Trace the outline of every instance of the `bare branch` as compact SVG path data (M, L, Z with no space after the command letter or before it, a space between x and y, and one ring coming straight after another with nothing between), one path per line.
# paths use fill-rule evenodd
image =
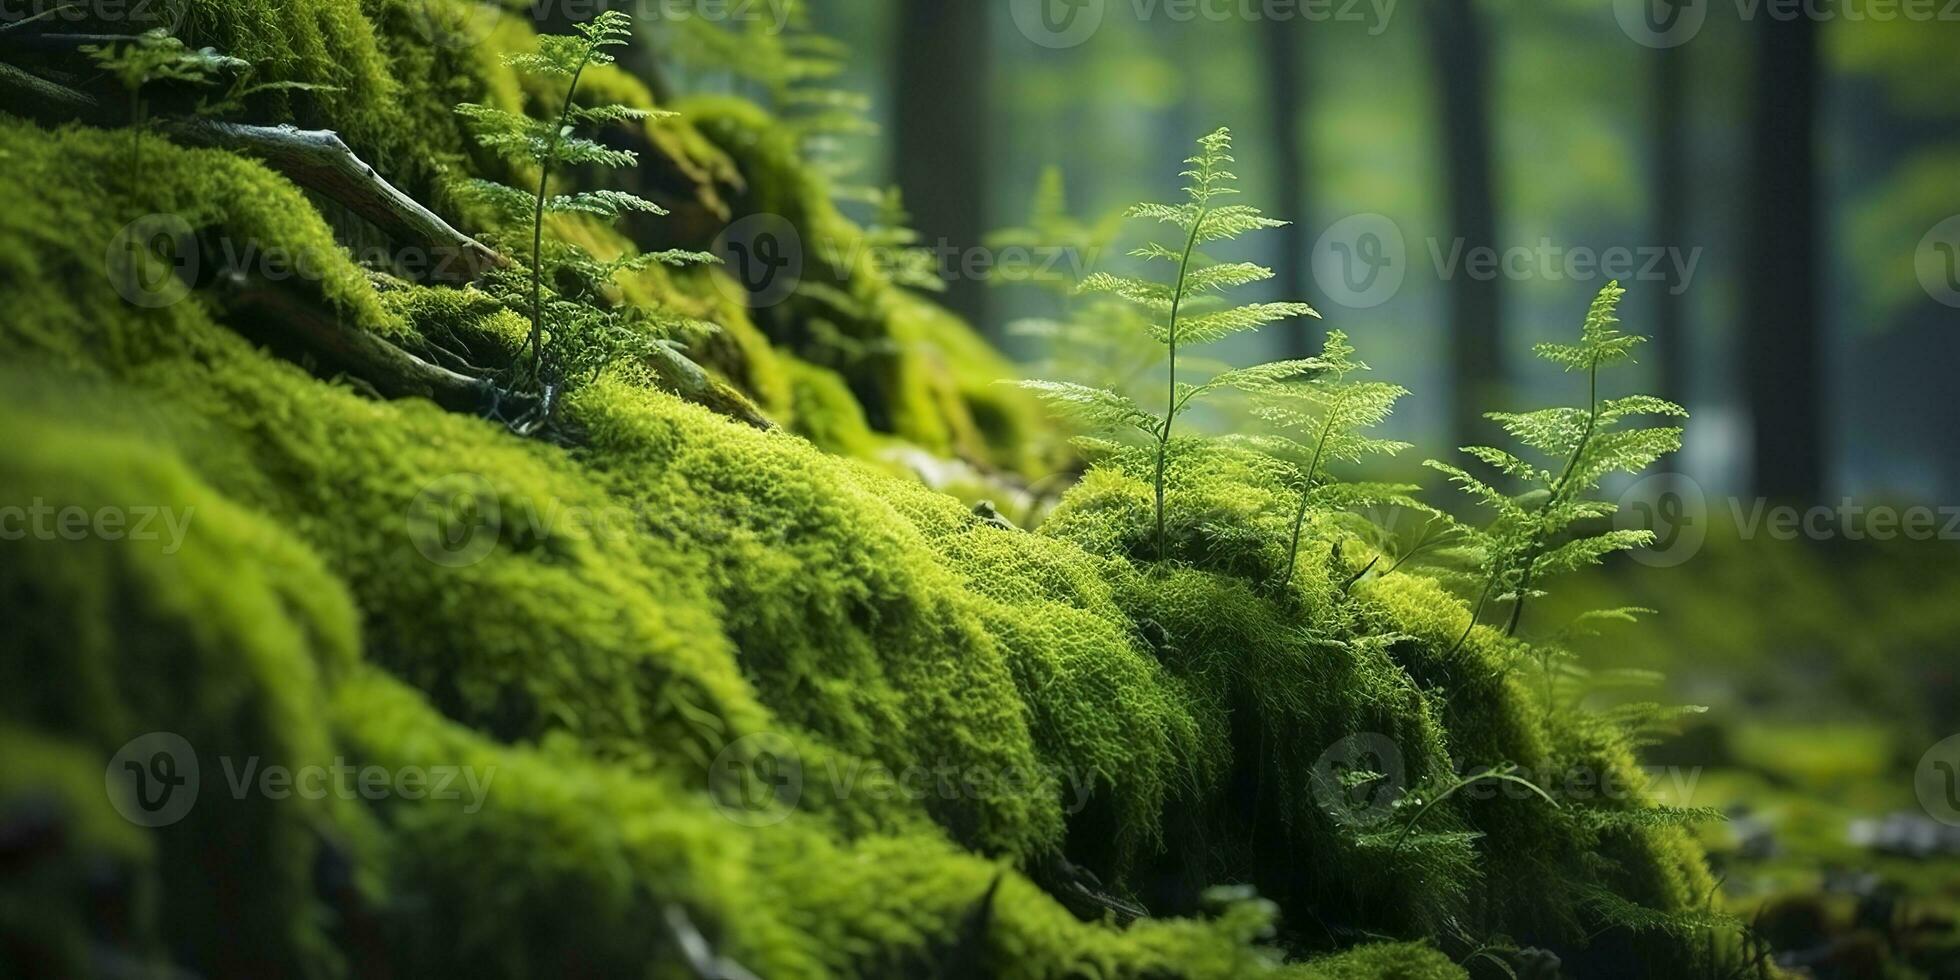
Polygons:
M192 119L167 122L163 132L185 143L231 150L255 156L296 183L324 195L355 212L399 241L429 248L433 278L455 281L470 281L491 268L508 266L510 260L457 230L413 198L393 186L353 152L332 130L302 130L286 125L268 127Z

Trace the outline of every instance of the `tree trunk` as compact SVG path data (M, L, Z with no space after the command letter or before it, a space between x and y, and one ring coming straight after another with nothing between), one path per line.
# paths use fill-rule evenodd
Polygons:
M1652 125L1652 221L1657 246L1684 252L1692 246L1686 241L1687 215L1687 182L1685 117L1685 48L1669 47L1654 50ZM1676 263L1662 263L1664 278L1654 296L1653 333L1660 395L1684 404L1689 398L1688 368L1691 352L1686 330L1686 283L1676 282Z
M1824 488L1825 430L1822 400L1818 219L1814 124L1816 104L1816 22L1801 16L1787 20L1767 16L1757 21L1754 108L1744 251L1743 375L1752 421L1752 458L1756 490L1774 499L1807 502L1820 499Z
M949 279L944 303L976 324L985 326L986 282L964 271L963 253L979 246L987 230L988 149L984 136L988 113L988 4L962 0L901 3L894 86L893 170L923 245L953 259L941 263Z
M1426 19L1436 77L1440 134L1443 149L1449 231L1456 240L1443 248L1458 246L1461 259L1497 245L1490 121L1489 50L1473 0L1435 0ZM1451 431L1458 445L1485 442L1489 427L1481 414L1496 407L1503 380L1500 352L1499 285L1496 276L1472 277L1460 261L1446 284L1452 379Z
M1292 22L1275 22L1262 26L1261 37L1265 66L1269 123L1273 136L1273 172L1277 175L1276 216L1292 223L1281 230L1282 242L1276 280L1280 300L1314 302L1309 293L1309 267L1315 231L1310 210L1307 140L1311 128L1306 125L1303 77L1305 33ZM1290 322L1284 334L1283 357L1307 357L1318 353L1320 345L1311 321Z

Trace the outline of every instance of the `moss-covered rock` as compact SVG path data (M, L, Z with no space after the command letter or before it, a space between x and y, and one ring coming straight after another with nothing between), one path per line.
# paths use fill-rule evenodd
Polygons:
M1335 528L1314 527L1290 587L1271 588L1280 537L1256 488L1225 470L1180 469L1170 503L1173 563L1140 555L1150 491L1115 468L1092 472L1037 534L999 527L949 497L860 460L896 440L1010 469L1041 460L1027 406L991 381L1006 368L962 323L855 265L751 321L714 272L658 273L621 285L621 298L723 323L705 359L785 420L790 431L758 431L675 397L626 364L565 401L576 447L546 444L421 400L380 400L360 384L246 339L280 336L277 316L241 325L202 276L172 277L170 242L125 229L151 214L205 242L281 249L339 322L410 346L508 354L524 323L475 291L379 282L351 260L312 201L255 162L221 152L149 147L140 180L127 174L128 134L0 120L0 157L37 195L0 215L0 349L0 507L181 515L171 539L35 530L0 535L2 752L25 761L0 778L0 821L55 836L8 852L0 943L71 971L106 958L174 964L203 975L682 975L689 956L722 956L762 976L1447 977L1485 939L1550 947L1593 968L1692 973L1708 879L1696 850L1638 788L1610 799L1446 792L1462 771L1497 764L1632 779L1631 752L1611 730L1550 714L1510 675L1520 651L1488 630L1457 646L1468 612L1433 583L1404 576L1348 581L1366 562ZM344 81L349 91L304 105L404 169L469 158L436 118L461 86L522 104L493 60L416 38L406 3L263 9L263 22L208 28L281 76ZM753 107L726 99L690 105L702 155L722 154L744 181L734 201L840 237L854 234ZM149 732L177 733L201 767L197 803L168 827L134 831L95 782L124 746ZM278 799L235 771L246 762L307 772L380 771L388 788ZM466 774L461 798L402 789L407 771ZM1126 927L1084 900L1157 912ZM626 246L597 228L564 227L596 249Z

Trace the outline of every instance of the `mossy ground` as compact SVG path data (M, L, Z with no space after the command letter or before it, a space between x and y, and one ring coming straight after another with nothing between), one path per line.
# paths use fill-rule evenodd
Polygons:
M1512 675L1518 650L1484 631L1447 656L1468 612L1433 583L1403 575L1344 584L1365 558L1333 528L1314 528L1294 584L1272 590L1280 539L1255 488L1224 471L1178 471L1171 500L1175 563L1141 560L1148 488L1115 470L1094 471L1036 534L980 521L960 502L859 459L892 439L1013 469L1035 454L1031 417L985 374L1000 364L957 320L860 269L834 270L849 303L802 295L751 326L704 271L627 284L626 297L723 320L721 371L799 432L758 432L656 389L628 365L573 396L562 410L584 436L576 449L542 443L420 401L383 401L252 346L202 291L154 308L119 297L102 257L129 220L167 212L209 237L290 249L344 321L407 340L439 327L479 348L511 342L522 324L455 291L377 292L304 195L249 160L155 144L139 177L126 173L127 134L0 120L0 157L38 195L0 213L0 349L0 504L166 509L189 517L182 541L0 538L9 629L0 656L6 819L46 812L62 832L9 874L0 945L72 970L105 955L170 962L204 975L684 975L674 916L759 976L1459 976L1466 943L1509 937L1611 972L1693 973L1701 938L1684 934L1712 887L1695 846L1634 792L1609 800L1460 793L1411 824L1417 803L1469 768L1512 762L1535 773L1634 774L1627 745L1602 727L1547 713ZM461 100L454 78L504 80L477 52L474 72L445 77L433 64L467 57L405 33L402 7L381 2L260 10L289 48L226 18L223 40L268 67L348 83L339 99L309 106L417 184L416 168L463 157L431 106ZM490 780L480 800L232 797L220 761L258 758L263 765L462 766ZM97 789L102 765L131 737L156 730L185 735L206 767L201 800L181 823L132 833ZM696 106L690 123L744 175L750 205L850 233L787 157L767 157L768 117L731 101ZM1358 822L1321 764L1325 752L1361 735L1398 753L1400 803ZM1058 853L1159 914L1125 927L1080 919L1042 888ZM885 355L825 364L802 326L822 317L850 336L898 341ZM755 808L737 775L791 759L802 775L793 800ZM1205 896L1226 883L1251 883L1266 901Z

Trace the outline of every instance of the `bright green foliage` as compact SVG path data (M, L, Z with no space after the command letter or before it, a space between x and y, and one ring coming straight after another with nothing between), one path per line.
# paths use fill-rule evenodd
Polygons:
M140 541L0 540L5 618L28 625L0 645L4 818L52 800L74 833L10 869L0 946L60 950L72 975L109 954L207 976L538 976L576 962L603 976L686 975L680 940L765 978L940 975L956 967L1007 977L1461 977L1449 922L1559 948L1580 975L1603 958L1631 956L1658 973L1693 976L1694 945L1675 935L1713 888L1696 849L1643 795L1572 803L1434 794L1482 764L1637 775L1618 731L1571 711L1547 717L1502 669L1510 651L1480 636L1444 656L1466 613L1441 587L1409 574L1341 587L1361 561L1315 526L1287 553L1282 495L1248 454L1171 455L1170 566L1137 567L1155 537L1152 484L1116 466L1093 471L1037 534L1000 529L954 500L779 434L743 427L612 370L562 401L582 447L571 453L414 399L383 401L282 360L237 334L203 293L154 311L124 304L100 272L101 246L122 223L93 190L123 166L119 135L79 127L53 132L0 117L0 152L35 196L0 214L0 299L22 314L0 323L0 498L98 507L160 504L194 512L183 550L167 555ZM1025 442L1011 392L970 378L1000 363L960 322L862 264L830 270L832 298L801 292L776 312L795 330L826 318L863 356L779 378L820 439L867 443L866 420L939 449ZM161 146L134 203L232 238L293 249L346 323L407 343L439 331L465 349L518 349L530 324L472 291L403 285L385 294L351 261L307 198L252 160ZM269 802L227 794L216 755L293 765L464 766L495 774L480 809L431 798ZM133 833L102 796L102 762L135 731L182 731L207 752L206 795L191 819L154 835ZM852 240L810 172L760 110L730 98L693 117L748 179L743 202ZM1377 825L1354 827L1316 798L1316 758L1330 743L1366 731L1399 745L1409 786ZM803 794L781 823L756 828L723 816L740 799L711 776L763 731L783 736L803 762ZM1045 857L1058 850L1155 914L1126 928L1076 918L1037 883ZM621 295L710 314L718 269L650 269L622 280ZM862 780L911 767L1032 776L1015 791L893 794ZM372 72L374 27L361 9L324 3L353 68ZM107 879L132 910L126 940L82 931ZM477 561L434 562L418 550L474 527L492 545ZM320 27L274 20L292 35L285 69L313 64ZM441 65L409 35L389 36L390 67ZM411 85L410 116L448 121L447 100ZM1261 587L1297 554L1294 595L1278 603ZM1264 900L1207 901L1224 882L1253 883ZM510 76L491 74L497 105L520 105ZM530 35L502 27L497 46L526 49Z
M1363 431L1383 423L1406 389L1386 382L1349 381L1349 375L1369 368L1354 358L1355 350L1342 331L1329 331L1320 356L1306 360L1306 366L1317 375L1303 382L1263 387L1258 393L1263 402L1254 412L1287 434L1254 442L1296 468L1294 478L1298 500L1291 529L1288 566L1279 583L1283 589L1290 582L1303 526L1310 507L1316 503L1337 509L1382 503L1410 503L1406 495L1413 487L1338 483L1325 467L1336 462L1358 463L1373 455L1393 455L1410 446L1406 443L1366 436Z
M1533 591L1544 578L1593 564L1610 553L1644 546L1652 541L1651 531L1622 529L1587 535L1578 529L1586 522L1612 516L1617 505L1588 497L1609 474L1640 472L1662 456L1679 448L1682 429L1674 426L1636 426L1625 424L1642 416L1686 417L1686 410L1668 401L1647 395L1600 399L1599 369L1630 360L1642 337L1617 330L1616 307L1624 291L1615 281L1601 290L1587 313L1578 345L1542 343L1533 350L1539 357L1587 376L1588 401L1585 407L1560 407L1521 413L1488 414L1524 447L1549 458L1556 469L1544 467L1503 449L1481 446L1465 447L1463 451L1528 489L1516 496L1505 493L1459 467L1433 460L1424 464L1443 473L1497 515L1489 528L1464 530L1464 537L1480 552L1485 584L1475 603L1466 636L1490 601L1513 602L1506 633L1515 633L1526 600L1543 592Z
M118 221L49 175L120 166L109 135L2 124L0 139L25 178L57 190L0 218L0 281L27 316L0 328L0 347L43 386L8 381L0 484L8 495L95 507L136 500L194 509L192 535L178 556L145 554L142 542L5 542L12 595L33 595L35 632L0 656L0 691L33 705L58 688L90 702L32 715L33 737L8 751L46 761L51 789L93 781L83 812L105 816L100 762L134 731L179 730L216 752L299 762L496 767L481 810L430 798L289 809L211 795L172 846L117 859L157 912L135 928L207 975L537 973L573 957L617 974L678 965L661 924L676 906L722 956L763 977L935 973L955 956L1004 976L1457 976L1446 956L1422 944L1367 945L1280 968L1267 941L1273 906L1238 902L1214 919L1180 918L1213 883L1253 881L1299 935L1318 917L1351 935L1441 936L1440 924L1474 906L1502 930L1575 945L1604 924L1558 882L1672 912L1706 895L1705 873L1676 827L1637 825L1641 797L1561 808L1459 792L1433 805L1397 846L1415 802L1373 827L1349 827L1317 801L1312 774L1322 749L1355 732L1379 732L1401 747L1410 786L1442 788L1470 761L1635 773L1633 759L1608 735L1546 732L1483 642L1441 658L1463 611L1428 580L1402 575L1338 592L1352 565L1317 535L1302 543L1298 603L1279 605L1252 588L1284 564L1275 495L1179 457L1175 567L1145 570L1124 559L1151 536L1152 487L1116 469L1097 470L1035 535L993 527L948 498L608 374L564 402L589 439L577 457L418 401L378 402L277 360L216 322L198 298L152 312L126 306L100 274L93 247ZM298 192L230 154L167 150L142 201L243 239L287 242L317 266L348 321L395 335L403 331ZM784 823L755 829L722 817L709 773L717 755L753 732L781 733L803 759L805 791ZM476 473L475 503L495 500L494 547L473 563L435 564L417 552L418 497ZM1020 870L1059 847L1125 895L1148 888L1154 918L1123 929L1076 920ZM915 765L1038 775L1023 791L907 797L836 781ZM245 946L216 939L204 882L224 882L249 914ZM71 922L86 897L51 877L26 907ZM959 933L996 876L1002 878L982 945L961 949ZM1656 964L1685 964L1687 947L1657 934L1636 940ZM345 946L328 922L373 923L380 946ZM340 868L353 885L324 896L311 884L314 867ZM453 325L520 337L504 312ZM1257 800L1238 794L1235 771L1259 772ZM235 948L243 966L205 958ZM179 870L204 852L224 862Z
M778 126L791 137L812 175L824 185L825 194L841 202L878 205L888 191L844 184L860 168L848 144L878 132L878 125L870 118L871 100L862 93L836 85L848 67L849 47L839 40L815 31L806 0L771 0L755 8L768 16L721 18L706 15L664 17L659 26L670 31L669 46L678 62L691 70L722 73L748 83L758 100L775 112ZM682 0L704 5L710 0Z
M795 291L782 303L757 315L759 325L798 358L839 373L860 402L872 431L893 435L931 453L1024 472L1048 472L1057 448L1037 400L997 381L1016 372L1013 364L979 338L971 327L914 292L891 281L864 242L862 229L837 209L827 180L812 171L797 142L773 117L748 101L727 97L695 97L677 105L686 119L733 159L745 176L746 190L729 202L733 214L775 214L797 230L806 244L804 270Z
M1206 344L1292 316L1319 316L1308 304L1294 302L1263 303L1199 312L1207 300L1230 288L1270 278L1272 271L1249 262L1215 263L1198 251L1201 245L1233 239L1247 232L1285 225L1248 206L1219 203L1235 193L1230 131L1222 128L1199 140L1198 154L1186 159L1187 201L1179 205L1143 204L1130 208L1128 215L1168 223L1183 232L1181 247L1151 242L1129 253L1140 260L1172 262L1177 272L1167 281L1094 272L1079 283L1078 292L1109 294L1127 301L1153 316L1148 330L1167 350L1168 374L1165 406L1160 414L1119 392L1073 382L1029 380L1022 385L1096 432L1145 435L1152 444L1157 552L1160 561L1168 556L1164 508L1165 484L1176 420L1200 398L1225 387L1253 391L1272 388L1309 368L1306 361L1284 361L1222 372L1204 385L1178 381L1178 348Z
M595 295L556 295L548 307L544 299L544 279L566 273L591 287L601 286L622 272L639 271L655 263L676 265L713 260L707 254L679 250L629 255L602 264L574 246L561 245L556 255L544 251L543 226L547 214L576 214L611 221L632 210L664 215L665 211L645 198L612 189L550 195L548 186L555 170L582 165L610 168L633 166L638 160L632 151L615 149L577 134L578 128L656 118L656 111L613 104L585 107L575 103L580 78L589 67L611 65L615 58L607 49L625 45L632 34L629 16L610 9L576 28L575 35L539 35L535 51L506 54L504 63L522 73L564 81L564 99L554 119L539 119L475 103L461 103L455 110L468 122L479 143L514 164L536 168L536 193L478 178L470 185L509 221L528 217L531 229L528 309L532 323L529 339L530 373L525 385L541 392L546 415L559 390L587 382L608 364L644 355L655 340L627 314L611 309ZM541 417L515 420L515 427L527 431L545 420Z

